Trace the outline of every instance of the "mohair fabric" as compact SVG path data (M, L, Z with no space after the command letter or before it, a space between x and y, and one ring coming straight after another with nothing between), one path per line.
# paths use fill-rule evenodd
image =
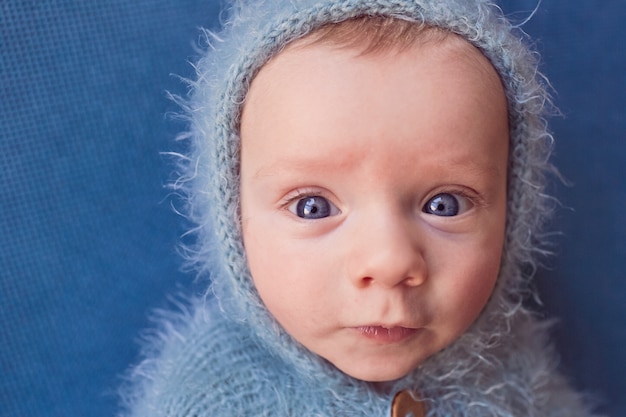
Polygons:
M549 160L552 142L544 117L551 105L533 53L525 44L525 36L504 18L498 8L489 2L465 0L271 0L265 1L240 1L230 4L221 32L205 32L207 44L197 65L197 79L191 82L190 98L183 103L190 124L188 153L180 157L180 177L172 186L186 197L188 218L194 223L195 242L186 252L199 274L211 277L211 286L205 298L191 300L183 312L166 314L159 330L145 345L145 360L133 370L124 391L127 416L385 416L390 414L391 399L400 389L414 390L427 405L427 416L591 416L591 412L556 369L556 359L547 340L547 325L536 319L522 304L532 292L528 283L536 267L536 257L544 251L542 227L552 207L552 199L544 194L546 173L552 170ZM255 288L247 266L239 220L239 121L248 88L258 70L291 41L298 39L320 26L366 15L395 17L444 28L463 37L482 51L501 76L508 102L510 133L506 238L497 285L485 309L470 329L451 345L398 381L373 384L349 377L303 347L281 328L264 306Z

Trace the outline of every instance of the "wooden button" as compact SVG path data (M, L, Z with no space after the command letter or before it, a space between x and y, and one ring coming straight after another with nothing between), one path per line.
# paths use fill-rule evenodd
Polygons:
M391 413L391 417L425 417L425 406L414 394L407 390L403 390L396 394L392 402Z

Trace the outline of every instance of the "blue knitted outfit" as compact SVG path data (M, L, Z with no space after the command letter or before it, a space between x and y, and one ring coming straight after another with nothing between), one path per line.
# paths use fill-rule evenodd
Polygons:
M393 397L402 390L411 390L425 403L428 416L591 416L591 412L555 369L556 359L546 339L546 326L521 305L530 292L528 282L540 249L541 229L550 210L550 200L544 193L545 173L550 170L551 139L543 116L550 103L533 54L524 44L524 35L511 25L493 4L480 0L262 0L231 3L221 33L206 32L207 45L197 66L189 100L183 104L190 121L189 153L180 160L181 177L173 186L187 197L187 215L195 224L196 245L188 251L199 272L210 277L212 285L204 299L192 299L184 312L167 316L155 337L146 343L143 362L133 369L123 393L128 416L389 416ZM388 16L439 27L460 35L484 53L501 77L508 103L510 132L506 235L500 275L493 294L477 321L457 340L399 380L385 383L370 383L351 378L302 346L286 333L265 308L253 284L246 261L239 220L239 120L248 89L257 71L286 45L323 25L362 16Z

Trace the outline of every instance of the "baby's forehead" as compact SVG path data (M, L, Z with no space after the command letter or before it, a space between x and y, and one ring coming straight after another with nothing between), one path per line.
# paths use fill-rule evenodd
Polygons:
M307 164L313 165L303 171L316 171L315 166L333 166L341 168L364 161L371 156L370 148L377 143L397 144L396 149L419 149L422 155L431 155L432 164L471 166L467 161L487 159L480 166L490 167L490 158L484 156L490 151L485 147L476 155L458 147L455 140L474 138L478 143L490 136L505 146L508 141L506 99L497 72L477 48L454 34L436 42L416 43L403 49L391 48L364 53L360 50L325 42L305 42L292 45L273 58L259 73L251 86L242 117L241 134L243 154L255 153L271 166L276 161L289 161L289 169ZM476 136L475 132L483 132L484 139Z
M380 33L370 34L364 25L372 19L355 22L350 21L328 25L288 44L263 65L255 74L243 105L244 113L249 101L251 90L255 89L256 80L263 77L266 72L280 72L280 77L274 77L274 82L264 86L257 94L271 94L272 90L281 84L280 78L288 81L302 76L302 61L308 61L312 65L316 65L320 61L327 61L330 56L341 57L334 62L335 66L344 66L348 60L366 65L382 66L390 65L410 54L416 66L422 60L422 56L436 56L440 58L433 67L432 72L456 69L461 78L472 78L487 91L500 92L504 95L505 87L496 69L482 51L461 36L440 28L394 19ZM406 77L405 83L410 84L416 80ZM356 31L344 26L353 26L359 24ZM313 73L313 77L324 76Z
M253 80L267 67L275 66L277 62L293 62L297 57L297 52L314 48L321 54L327 54L337 50L345 52L354 57L361 57L371 62L393 60L400 54L409 49L435 50L447 55L447 62L462 61L467 65L480 67L483 78L490 79L492 88L502 88L503 84L497 71L488 58L475 46L463 37L443 28L422 23L389 17L368 17L350 19L337 23L326 24L291 42L282 48L254 74Z

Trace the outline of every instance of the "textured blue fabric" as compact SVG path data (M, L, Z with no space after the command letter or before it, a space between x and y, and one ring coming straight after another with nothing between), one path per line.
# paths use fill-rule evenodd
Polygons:
M184 87L169 74L191 74L185 59L192 55L197 26L210 26L217 18L217 1L167 0L142 1L110 0L96 2L3 0L0 4L0 416L104 416L114 414L119 376L137 356L137 345L133 342L139 331L149 325L146 312L165 303L166 295L177 291L177 283L188 289L192 278L177 271L180 264L175 248L182 221L171 212L163 185L169 169L157 152L172 149L171 140L182 127L166 120L164 114L177 108L165 98L164 90L184 92ZM556 223L564 233L551 270L540 285L547 310L563 319L557 330L565 368L579 387L601 394L607 403L605 410L612 416L626 415L626 352L626 282L623 278L626 255L626 166L626 56L624 52L626 3L555 0L543 3L525 29L538 39L545 69L559 94L555 100L566 116L552 121L557 143L556 162L574 187L557 189L563 204L575 210L560 210ZM503 1L504 10L524 20L535 6L536 1Z
M591 2L558 0L542 3L533 17L523 28L537 40L542 57L543 68L557 92L553 100L564 115L551 120L556 142L555 162L570 186L557 188L556 193L563 206L557 213L553 228L563 233L554 239L558 244L555 257L548 262L549 271L541 272L537 282L548 314L560 319L555 335L564 366L577 385L597 394L607 405L605 409L610 416L626 416L626 278L626 144L626 55L623 50L626 40L626 2ZM537 2L533 0L509 0L502 2L506 12L527 11L517 15L522 22Z
M208 25L218 16L214 2L167 0L143 1L114 0L95 2L57 0L41 1L3 0L0 4L0 302L0 416L102 416L115 414L119 376L137 356L139 330L148 326L147 311L165 303L165 296L176 291L175 282L188 286L190 279L179 272L180 260L175 253L181 219L172 212L163 186L170 171L159 152L172 149L172 139L181 127L168 121L164 114L178 108L166 98L166 89L184 93L184 86L170 74L190 75L192 70L185 60L193 55L198 25Z

